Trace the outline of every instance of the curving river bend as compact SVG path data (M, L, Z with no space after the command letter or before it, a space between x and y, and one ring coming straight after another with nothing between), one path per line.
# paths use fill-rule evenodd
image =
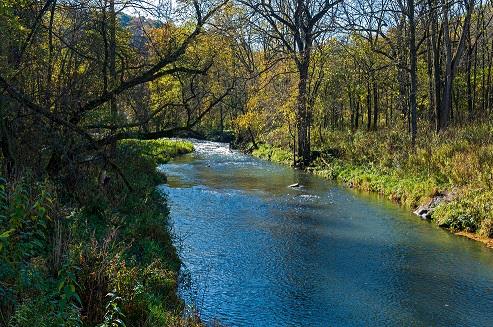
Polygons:
M189 305L195 305L205 321L211 323L215 319L228 326L493 326L493 251L475 242L455 236L415 217L391 203L376 197L357 193L305 173L250 157L229 149L226 144L194 141L196 152L159 167L168 175L168 184L159 187L168 197L172 225L186 278L181 283L181 295ZM297 190L286 187L297 182L304 186Z

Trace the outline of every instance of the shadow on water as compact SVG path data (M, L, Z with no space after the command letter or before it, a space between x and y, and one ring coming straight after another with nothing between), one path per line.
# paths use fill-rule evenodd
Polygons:
M196 305L205 320L218 319L227 325L262 326L397 326L489 326L493 317L493 252L480 244L454 236L414 217L405 210L377 197L348 190L305 173L252 158L230 150L223 144L197 141L195 154L182 157L160 168L168 175L168 184L159 187L168 197L172 221L184 267L189 273L189 283L182 283L181 294L187 303ZM286 187L296 181L303 185L299 190Z

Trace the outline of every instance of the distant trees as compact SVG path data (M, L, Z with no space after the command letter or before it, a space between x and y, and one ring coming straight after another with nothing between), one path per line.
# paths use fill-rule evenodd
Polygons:
M462 68L467 81L467 111L471 113L475 97L472 93L474 88L473 83L477 88L478 58L476 54L476 69L472 69L470 57L477 51L476 42L483 40L483 68L487 66L486 61L490 40L484 42L484 28L490 26L492 11L491 3L485 4L482 1L477 9L477 1L440 1L416 2L411 0L401 1L362 0L346 3L347 27L349 32L360 36L368 41L372 50L381 55L384 60L389 59L388 64L394 65L397 79L390 87L397 87L399 96L396 101L408 118L408 125L412 140L416 139L419 116L434 124L437 131L449 127L454 104L459 110L463 104L457 94L466 88L455 86L454 82ZM483 98L486 100L488 92L485 87ZM476 32L471 33L475 19ZM425 103L424 93L427 86L427 98ZM487 76L485 72L484 79L486 86ZM467 54L466 61L463 54ZM475 78L470 76L477 74Z
M308 152L314 139L311 132L322 143L324 130L368 127L371 131L396 126L408 131L411 140L414 144L422 128L439 132L453 125L473 122L480 117L490 117L493 103L492 77L493 37L490 32L493 19L492 1L466 0L443 1L439 0L416 1L412 0L389 1L383 0L350 0L339 3L322 2L321 7L311 8L307 17L319 17L314 12L324 12L324 4L330 8L314 26L314 31L302 25L310 20L295 18L297 11L304 6L303 2L290 3L285 1L240 1L240 6L249 12L247 24L253 27L253 32L268 40L260 47L253 41L254 48L266 63L279 53L290 59L296 70L289 77L299 86L292 107L296 115L295 155L300 157L298 164L305 165L310 161Z
M93 156L111 166L112 146L122 138L153 138L176 135L184 131L201 131L235 129L243 142L274 141L292 148L296 165L303 167L310 163L313 142L324 142L328 130L365 129L372 131L395 127L408 132L413 143L424 128L439 132L454 125L491 117L493 105L492 73L493 59L493 37L490 31L493 20L493 8L490 0L398 0L295 1L287 0L221 0L178 2L175 6L163 7L142 1L18 1L6 0L0 4L0 27L4 40L0 46L0 146L5 168L10 171L28 153L53 174Z

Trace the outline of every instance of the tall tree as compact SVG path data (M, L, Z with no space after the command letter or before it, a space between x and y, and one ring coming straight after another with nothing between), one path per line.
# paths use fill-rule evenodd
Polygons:
M466 46L466 40L469 32L472 14L474 10L475 4L475 0L465 0L457 2L442 0L441 5L443 20L443 27L445 54L445 66L443 88L440 109L437 118L437 122L436 126L438 131L448 127L450 119L450 115L452 104L452 94L455 77ZM457 39L458 43L454 52L453 45ZM462 13L464 18L461 25L461 15ZM455 28L451 28L452 25L456 25ZM455 15L451 14L455 11Z
M290 55L296 66L298 78L298 92L296 104L297 150L297 164L302 167L308 165L311 159L310 129L312 121L312 109L308 105L309 96L308 91L310 80L310 66L312 59L313 51L317 44L320 44L330 31L334 29L335 13L338 5L343 0L273 0L239 0L239 2L251 10L254 16L251 23L277 43L281 51Z

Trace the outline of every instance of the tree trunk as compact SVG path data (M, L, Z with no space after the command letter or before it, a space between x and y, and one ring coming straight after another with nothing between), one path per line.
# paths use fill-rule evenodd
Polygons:
M472 86L471 68L472 64L472 58L471 58L473 50L472 49L472 43L470 33L468 33L468 49L466 53L467 54L466 59L466 78L467 100L467 108L469 119L472 119L473 113L473 107Z
M475 115L476 108L477 86L477 62L478 58L477 54L478 50L477 42L474 48L474 62L473 71L472 92L472 108L471 115L470 119L473 119Z
M3 156L4 166L4 173L7 178L12 174L15 166L15 158L12 152L13 147L11 143L10 131L8 127L9 123L6 118L0 116L0 150ZM2 96L0 96L0 105L2 105L1 110L3 109L4 102Z
M349 84L348 89L348 96L350 112L350 126L351 130L354 130L354 125L355 112L354 107L353 96L351 88L351 84Z
M446 56L445 83L444 84L442 102L439 115L438 114L437 130L445 129L449 124L451 107L452 105L452 97L453 83L459 62L460 62L465 46L466 37L469 30L471 17L474 7L474 0L466 2L467 10L460 39L455 55L452 54L452 42L449 29L449 8L450 4L444 0L442 0L442 7L444 19L444 39L446 50L445 52Z
M487 80L486 101L486 110L490 115L492 111L493 95L493 94L491 86L492 82L492 76L493 56L493 41L492 39L490 46L491 47L489 51L488 58L488 67Z
M302 62L298 65L299 73L298 93L297 102L297 116L298 138L298 153L299 159L297 164L301 167L304 167L308 165L310 161L311 152L310 148L309 131L310 126L309 115L307 108L307 91L309 68L309 56L305 55Z
M430 123L433 123L435 104L434 88L433 79L433 60L432 43L431 38L427 38L427 65L428 87L428 94L430 106L429 107L428 120L429 118Z
M372 110L371 95L370 80L368 77L367 84L367 98L366 96L367 104L367 129L368 131L371 130L371 118Z
M409 44L410 66L410 78L411 82L410 89L410 104L411 126L411 133L412 145L415 146L417 133L417 68L417 61L416 36L415 12L415 7L414 0L408 0L408 13L410 34L409 37Z
M360 114L360 101L358 97L356 97L356 106L355 111L356 109L355 116L355 126L354 124L355 130L358 130L359 126Z
M441 75L440 44L440 36L438 19L437 8L437 2L438 1L434 0L429 2L430 9L432 13L432 20L431 24L432 30L431 39L433 55L433 67L434 89L434 108L436 124L436 130L439 130L439 119L441 104L442 103L441 92L442 79Z
M116 61L116 19L115 4L115 0L109 0L109 49L108 53L109 57L109 62L110 84L112 90L117 84ZM116 98L113 96L110 101L110 108L111 112L112 122L115 126L118 125L118 110ZM116 151L116 143L111 145L111 150L113 156ZM116 133L116 128L113 128L111 132Z
M374 76L373 77L373 129L376 131L378 128L378 118L379 112L378 93L378 84Z

